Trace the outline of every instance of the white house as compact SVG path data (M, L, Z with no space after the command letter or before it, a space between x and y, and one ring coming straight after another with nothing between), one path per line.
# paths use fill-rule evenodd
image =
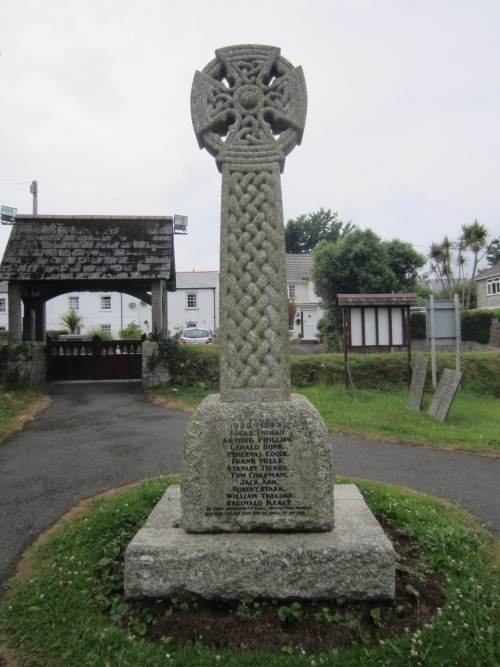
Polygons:
M318 341L318 332L317 324L324 314L323 310L319 305L319 297L315 294L311 274L313 258L312 254L305 253L303 254L286 254L286 263L288 298L294 301L297 310L293 324L290 328L291 339L296 339L300 336L304 341Z
M60 318L72 308L83 317L82 332L105 330L117 337L119 331L134 323L144 332L151 332L151 306L137 298L123 293L113 292L78 292L74 291L54 298L46 303L46 327L48 331L61 329ZM176 291L167 294L167 315L168 327L172 335L190 326L205 326L213 330L219 328L219 271L176 272ZM317 340L317 323L325 312L321 309L310 278L312 263L312 254L287 254L286 261L288 297L294 300L297 310L294 323L290 330L292 339L297 339L299 334L303 340ZM8 291L6 282L0 282L0 330L8 330Z
M145 333L151 332L151 306L135 297L115 292L75 292L59 296L47 302L46 311L46 326L48 331L61 329L60 318L72 309L84 318L80 333L84 334L89 331L104 330L117 337L119 331L134 323ZM219 308L218 271L197 272L176 272L176 291L167 293L167 316L168 328L172 336L190 326L205 326L213 330L217 329Z
M176 272L176 291L168 294L167 310L168 316L168 327L172 335L178 332L182 332L185 328L192 326L203 326L215 331L219 325L219 271L194 271L190 272Z
M119 331L126 328L134 322L143 332L148 333L151 329L151 306L137 298L123 293L113 292L78 292L74 291L54 298L46 303L46 331L63 329L60 321L62 316L72 309L83 318L83 323L78 333L85 334L89 332L105 331L117 337Z

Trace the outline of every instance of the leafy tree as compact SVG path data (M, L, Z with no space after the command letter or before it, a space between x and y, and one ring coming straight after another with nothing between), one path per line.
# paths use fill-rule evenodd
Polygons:
M412 290L417 278L417 270L425 264L427 258L414 250L411 245L400 240L384 241L370 229L362 230L357 228L335 243L321 241L314 250L313 257L312 277L316 292L329 314L324 324L328 327L323 332L339 333L341 324L340 312L336 304L337 294L342 293L382 293L405 292Z
M419 276L418 270L425 264L425 257L420 253L416 251L410 243L402 241L398 239L394 239L390 241L382 241L382 245L386 251L389 267L395 275L397 282L397 289L403 293L415 291Z
M322 240L335 242L344 237L356 228L351 222L345 223L338 219L338 214L322 208L317 212L309 214L304 214L295 219L288 220L285 229L285 245L286 253L311 253L316 245Z
M84 320L83 316L78 315L74 309L71 309L61 317L60 320L60 324L67 330L70 335L74 335L78 333L78 329L83 326Z
M369 229L365 230L356 229L335 243L323 241L315 248L312 271L312 276L317 294L328 308L335 305L337 293L386 293L406 291L411 288L416 279L417 269L425 264L425 257L416 251L408 244L396 239L392 241L382 241L379 236ZM396 266L400 259L405 260L400 266Z

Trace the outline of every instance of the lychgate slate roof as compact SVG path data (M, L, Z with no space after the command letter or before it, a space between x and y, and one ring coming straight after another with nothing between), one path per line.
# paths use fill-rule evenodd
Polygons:
M45 281L98 280L170 280L174 273L173 227L171 217L101 216L17 215L0 267L0 280Z
M301 254L285 254L286 267L287 281L290 282L309 281L310 278L313 260L313 255L310 253L305 253Z

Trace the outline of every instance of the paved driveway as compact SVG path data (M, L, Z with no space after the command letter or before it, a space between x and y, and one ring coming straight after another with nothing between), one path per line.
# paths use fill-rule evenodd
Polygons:
M80 501L112 488L157 475L181 472L182 440L190 415L152 404L142 392L140 383L53 383L48 387L53 403L20 432L7 439L0 447L0 582L9 576L20 554L38 535L53 524ZM500 508L498 494L500 475L500 460L398 445L371 442L358 439L335 436L332 440L336 473L388 482L447 499L461 505L479 517L480 521L495 533L500 534Z

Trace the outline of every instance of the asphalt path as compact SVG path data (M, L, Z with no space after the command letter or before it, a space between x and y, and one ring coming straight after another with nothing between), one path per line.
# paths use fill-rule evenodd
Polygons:
M51 383L47 390L53 402L22 430L0 444L0 585L11 575L22 552L41 533L55 523L81 501L111 489L153 476L181 472L182 442L190 414L166 409L149 401L137 382L102 382L98 383ZM500 459L393 444L381 443L340 436L332 436L335 470L337 474L386 482L449 500L463 507L476 516L480 523L496 534L500 535L500 505L498 495L500 475Z

